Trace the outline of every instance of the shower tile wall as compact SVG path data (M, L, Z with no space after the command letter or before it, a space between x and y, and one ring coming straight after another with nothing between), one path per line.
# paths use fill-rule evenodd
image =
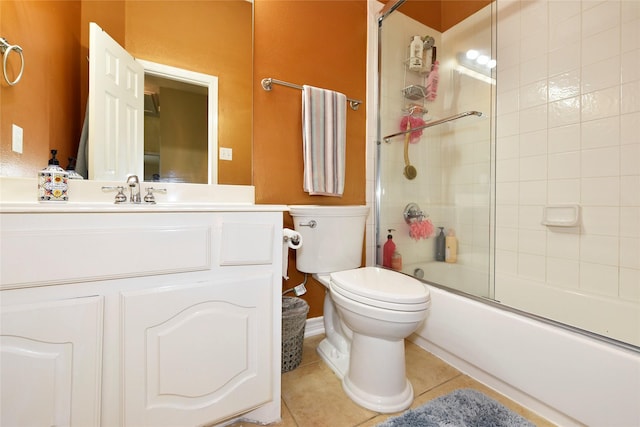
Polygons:
M435 236L425 240L414 241L409 236L409 228L401 215L408 202L417 202L435 226L455 229L459 244L458 264L473 268L479 275L477 292L467 286L465 290L488 297L489 252L490 162L490 128L491 84L459 71L457 55L471 48L491 50L491 10L488 8L442 34L399 13L393 14L383 22L382 62L381 132L385 136L399 131L404 108L411 102L402 96L402 89L409 84L424 84L424 77L405 69L409 42L414 35L430 35L435 38L440 69L438 95L435 101L424 103L429 112L424 120L437 120L469 110L479 110L486 114L484 118L468 117L426 129L418 142L409 144L409 157L418 174L414 181L404 178L403 136L396 137L389 143L382 142L380 161L381 184L380 189L380 246L386 241L387 229L395 229L394 240L403 257L406 272L412 273L416 263L421 264L434 261ZM459 288L459 283L441 283Z
M591 1L530 1L498 0L497 48L496 233L496 298L508 304L640 346L638 315L640 308L640 2L627 0ZM582 226L575 228L552 228L541 225L543 207L550 204L579 204L582 209Z

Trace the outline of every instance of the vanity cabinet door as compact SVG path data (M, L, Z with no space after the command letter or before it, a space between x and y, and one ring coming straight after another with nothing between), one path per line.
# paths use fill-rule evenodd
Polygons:
M125 426L192 426L218 422L256 407L273 399L272 344L273 277L271 271L247 269L243 271L242 277L217 277L194 283L176 283L175 285L122 293L121 297L123 318L124 386Z
M100 426L101 372L103 298L98 296L87 297L27 304L2 306L0 329L1 391L0 425L5 426Z

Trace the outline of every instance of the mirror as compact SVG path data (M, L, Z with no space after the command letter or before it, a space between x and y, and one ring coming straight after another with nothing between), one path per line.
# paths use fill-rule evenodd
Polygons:
M231 160L218 160L218 152L207 160L218 164L218 184L252 185L253 19L253 3L245 0L218 1L214 0L189 1L123 0L104 1L80 0L37 2L6 0L1 3L0 22L4 36L24 49L27 66L21 83L9 89L2 87L2 116L1 120L2 144L0 172L3 176L33 177L47 163L50 148L57 148L63 168L67 166L67 157L76 157L88 94L88 42L89 22L96 22L133 56L155 63L218 77L219 81L218 130L217 134L219 146L232 150ZM12 152L11 135L13 123L24 129L24 153ZM37 32L31 31L34 26L39 27Z

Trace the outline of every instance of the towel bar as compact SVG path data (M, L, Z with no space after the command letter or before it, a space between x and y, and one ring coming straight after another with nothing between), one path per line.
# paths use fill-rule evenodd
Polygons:
M277 84L288 87L301 90L304 88L302 86L287 82L271 78L264 78L261 82L262 86L265 91L272 91L272 84ZM358 110L360 104L362 104L362 101L349 98L347 98L351 109Z

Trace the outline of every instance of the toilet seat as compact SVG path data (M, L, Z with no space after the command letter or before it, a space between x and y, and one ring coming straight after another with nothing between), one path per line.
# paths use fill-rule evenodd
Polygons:
M425 285L413 278L396 272L376 267L365 267L356 269L341 271L330 274L330 289L335 292L345 297L369 306L398 311L424 311L430 307L430 297L429 292Z

